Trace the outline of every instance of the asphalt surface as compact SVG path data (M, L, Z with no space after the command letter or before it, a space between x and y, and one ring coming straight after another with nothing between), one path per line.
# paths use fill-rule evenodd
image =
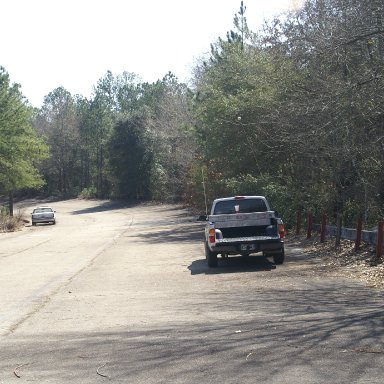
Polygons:
M187 211L177 206L157 205L127 206L106 202L70 200L51 204L57 212L57 225L28 226L18 233L0 235L0 384L32 382L45 383L250 383L384 383L384 306L383 291L371 289L355 281L332 277L319 259L307 257L300 249L287 246L287 262L279 267L262 258L231 258L219 261L218 268L208 269L204 257L202 224L194 221ZM26 213L30 212L32 202L26 202Z

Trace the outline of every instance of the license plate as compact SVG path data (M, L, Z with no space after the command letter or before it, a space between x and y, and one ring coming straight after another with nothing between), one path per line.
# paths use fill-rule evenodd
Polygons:
M255 245L253 244L241 244L240 250L241 249L243 251L250 251L255 250Z

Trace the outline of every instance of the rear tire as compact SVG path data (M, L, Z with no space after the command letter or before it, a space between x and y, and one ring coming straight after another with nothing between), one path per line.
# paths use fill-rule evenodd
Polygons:
M209 268L217 267L218 264L217 253L210 250L206 242L205 244L205 254L207 262Z
M282 251L278 254L273 255L273 260L276 265L280 265L284 263L285 256L284 249L282 249Z

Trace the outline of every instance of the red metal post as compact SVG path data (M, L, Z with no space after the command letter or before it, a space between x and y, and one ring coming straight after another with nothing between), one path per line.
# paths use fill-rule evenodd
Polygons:
M361 213L358 218L356 230L355 248L355 251L358 251L360 247L361 243L362 231L362 223L363 219Z
M301 226L301 212L299 211L297 212L296 223L296 235L299 235L300 234Z
M324 214L323 213L321 223L321 228L320 241L322 244L325 240L326 226L326 215Z
M312 213L308 213L307 228L307 239L311 238L312 230L313 217Z
M384 230L384 221L380 221L378 224L377 240L376 253L377 258L381 258L381 257L383 253L383 248Z

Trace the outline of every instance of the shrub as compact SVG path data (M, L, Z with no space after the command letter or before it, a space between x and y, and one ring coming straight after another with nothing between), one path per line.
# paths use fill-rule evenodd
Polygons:
M96 198L97 196L97 190L95 186L91 186L91 187L84 188L79 195L80 198L87 199Z
M10 216L8 207L1 207L0 210L0 231L3 232L12 232L18 229L23 225L24 221L23 217L24 213L23 212L19 210L14 216Z

